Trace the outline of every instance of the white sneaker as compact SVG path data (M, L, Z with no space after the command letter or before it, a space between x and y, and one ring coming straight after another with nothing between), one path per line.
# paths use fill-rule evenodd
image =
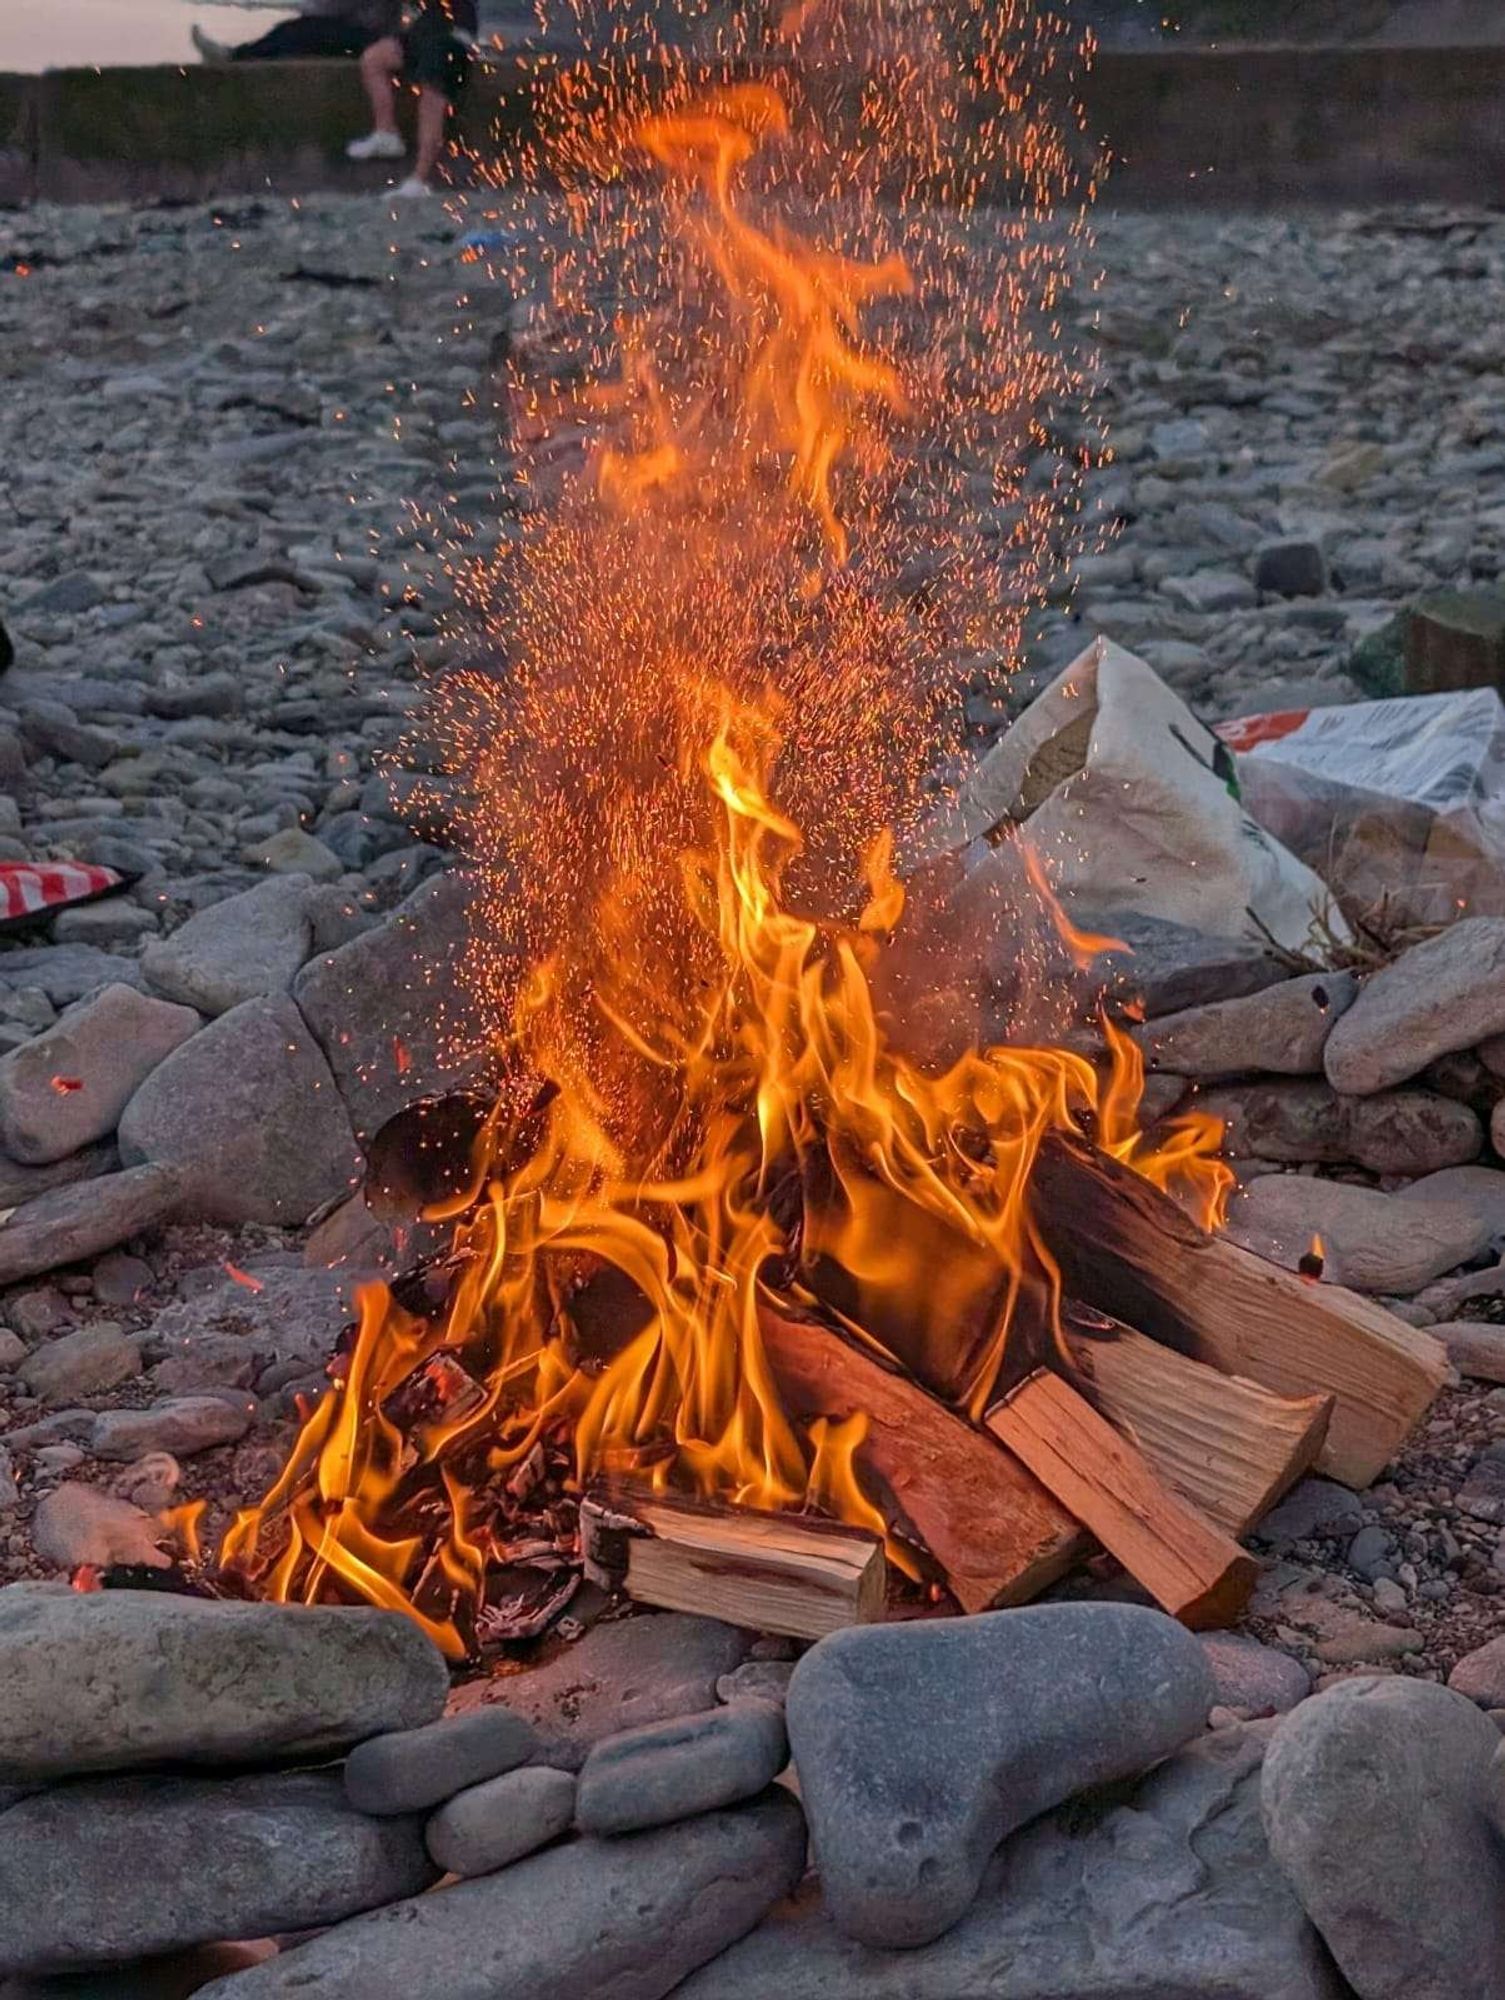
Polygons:
M390 190L390 198L403 200L429 198L434 192L428 184L413 174Z
M191 39L202 60L208 64L223 64L230 60L230 49L228 45L210 37L195 23L191 29Z
M405 157L406 146L399 132L373 131L368 134L349 143L346 148L346 156L350 159L360 161L382 159L399 159Z

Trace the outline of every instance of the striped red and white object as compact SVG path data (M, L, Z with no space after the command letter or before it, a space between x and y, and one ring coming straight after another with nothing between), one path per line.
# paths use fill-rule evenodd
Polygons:
M67 905L96 898L124 885L124 877L108 867L67 861L48 862L0 862L0 925L14 923Z

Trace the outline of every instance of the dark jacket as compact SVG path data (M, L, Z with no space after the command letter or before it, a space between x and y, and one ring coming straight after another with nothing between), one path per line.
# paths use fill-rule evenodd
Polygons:
M345 21L378 37L394 36L402 26L403 0L301 0L299 11L306 16Z

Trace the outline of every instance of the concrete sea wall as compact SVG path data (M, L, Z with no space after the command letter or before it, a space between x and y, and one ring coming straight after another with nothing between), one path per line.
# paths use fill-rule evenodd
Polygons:
M1115 161L1109 199L1125 203L1259 204L1494 199L1505 182L1505 48L1285 47L1104 51L1085 89L1089 130L1104 139ZM385 174L345 163L342 146L366 124L358 78L349 62L54 72L36 76L0 75L0 202L201 199L256 190L290 194L331 187L381 186ZM487 63L469 93L462 125L468 143L501 156L532 115L531 77L523 59Z

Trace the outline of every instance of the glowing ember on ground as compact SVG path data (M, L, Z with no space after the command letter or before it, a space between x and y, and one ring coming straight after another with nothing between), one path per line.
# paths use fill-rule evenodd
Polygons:
M1057 348L1051 312L1070 276L1092 168L1072 163L1070 109L1036 94L1068 51L1021 3L958 19L899 4L863 7L853 56L838 13L806 8L786 25L788 68L775 81L633 67L561 81L540 160L562 174L575 239L550 275L548 331L518 345L511 402L541 492L558 487L515 550L468 579L505 674L462 673L444 687L444 735L470 800L468 833L478 884L464 986L498 1089L463 1188L425 1213L455 1226L450 1296L438 1309L368 1288L353 1345L270 1494L234 1524L221 1554L275 1598L353 1597L413 1610L453 1655L473 1640L489 1565L505 1558L518 1469L548 1463L544 1497L618 1475L760 1508L811 1508L878 1530L912 1570L863 1474L864 1415L799 1423L786 1414L758 1325L766 1292L828 1314L978 1415L1019 1331L1054 1340L1060 1280L1030 1211L1030 1170L1047 1135L1076 1131L1213 1220L1226 1187L1211 1120L1184 1120L1152 1145L1139 1133L1140 1055L1110 1024L1108 1075L1066 1048L1009 1045L926 1059L885 997L885 949L911 917L895 866L970 663L1014 661L1023 617L1074 535L1076 477L1089 460L1076 364ZM1071 928L1031 855L1038 900L1018 950L1043 966L1112 945ZM990 1320L958 1354L945 1246L997 1277ZM1038 473L1048 444L1075 423L1053 477ZM1004 204L979 218L985 184Z

